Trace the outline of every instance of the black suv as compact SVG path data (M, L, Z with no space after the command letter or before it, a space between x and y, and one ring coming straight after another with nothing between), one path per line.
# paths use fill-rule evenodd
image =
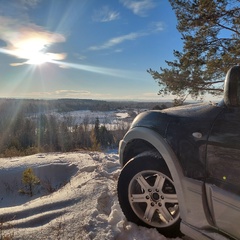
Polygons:
M223 100L217 105L203 103L171 108L160 111L147 111L137 116L119 146L120 162L123 168L118 180L118 194L119 202L123 212L128 220L140 225L157 228L160 233L170 237L175 237L184 234L196 240L213 239L240 239L240 66L233 66L226 75Z

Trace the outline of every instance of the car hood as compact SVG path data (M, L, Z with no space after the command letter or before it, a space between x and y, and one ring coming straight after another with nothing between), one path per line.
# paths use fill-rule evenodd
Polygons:
M163 110L157 110L147 111L140 114L135 118L130 128L139 127L145 127L153 129L158 132L165 137L167 133L167 130L170 125L176 125L178 126L183 125L186 127L189 123L192 127L194 125L200 127L202 124L204 128L209 128L209 124L211 124L219 113L222 111L222 107L215 105L207 103L200 103L198 104L193 104L170 108Z

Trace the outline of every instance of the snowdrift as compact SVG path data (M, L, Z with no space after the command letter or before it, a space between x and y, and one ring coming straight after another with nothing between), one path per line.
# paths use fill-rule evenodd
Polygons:
M152 239L157 240L162 240L167 239L154 229L150 229L139 227L132 223L127 222L121 211L117 200L116 185L117 179L120 171L120 167L117 154L106 154L98 152L75 152L73 153L54 153L38 154L24 157L8 158L0 159L0 233L2 237L10 237L9 239L86 239L107 239L126 240L135 239L148 240ZM32 168L35 174L40 180L41 184L36 186L32 197L26 194L19 194L19 189L23 188L22 177L23 171L28 168Z

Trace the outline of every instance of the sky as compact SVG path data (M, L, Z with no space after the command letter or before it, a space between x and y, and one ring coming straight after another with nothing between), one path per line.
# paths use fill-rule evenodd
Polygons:
M63 98L97 99L108 100L159 100L163 99L158 95L159 88L157 83L146 70L150 68L157 70L161 67L167 67L165 60L173 60L173 50L182 50L181 34L176 29L177 20L168 0L0 0L0 98L56 99Z

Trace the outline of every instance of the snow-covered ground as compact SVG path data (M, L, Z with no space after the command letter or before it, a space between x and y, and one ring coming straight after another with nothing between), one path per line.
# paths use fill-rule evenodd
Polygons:
M96 119L97 118L98 118L100 123L110 127L108 128L114 128L112 127L121 124L128 124L132 122L133 118L130 118L128 111L122 110L124 111L117 110L119 111L97 111L83 110L79 110L81 111L77 111L63 112L62 113L56 112L50 112L46 114L55 116L58 120L63 121L65 121L66 117L70 117L72 120L74 124L81 124L85 121L87 120L89 124L94 124Z
M118 240L165 240L166 238L160 234L154 229L149 229L137 226L133 223L127 222L121 211L117 200L116 185L117 180L120 170L120 166L118 162L118 155L111 153L106 154L98 152L75 152L73 153L50 153L38 154L24 157L6 158L0 159L0 233L1 239L66 239L86 240L90 239L109 240L113 239ZM36 176L40 179L41 183L35 190L35 195L31 197L27 195L21 195L17 192L23 187L21 181L23 171L28 168L32 168Z

